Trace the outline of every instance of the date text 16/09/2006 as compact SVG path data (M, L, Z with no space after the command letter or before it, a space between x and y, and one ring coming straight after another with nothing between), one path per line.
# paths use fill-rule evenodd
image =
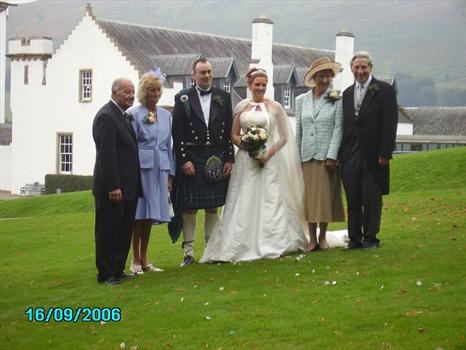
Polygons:
M25 312L28 322L45 322L43 323L53 322L117 322L121 321L121 309L118 307L79 307L75 308L71 307L51 307L47 308L41 307L28 307Z

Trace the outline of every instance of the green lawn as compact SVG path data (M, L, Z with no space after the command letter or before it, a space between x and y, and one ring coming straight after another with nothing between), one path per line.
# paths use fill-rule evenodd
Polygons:
M182 269L178 267L182 257L180 244L171 245L165 226L154 228L149 251L153 259L166 272L145 274L119 286L98 285L95 280L93 228L93 201L90 192L56 195L0 202L0 268L2 280L0 291L0 349L119 349L122 342L126 349L189 349L431 349L464 349L466 326L466 283L465 268L466 148L397 156L392 165L392 194L385 197L380 250L342 252L338 249L310 254L297 261L296 255L275 260L236 264L193 265ZM121 307L122 319L119 323L28 322L25 312L30 307ZM198 259L202 252L202 243L200 239L196 252ZM331 228L344 228L341 224Z

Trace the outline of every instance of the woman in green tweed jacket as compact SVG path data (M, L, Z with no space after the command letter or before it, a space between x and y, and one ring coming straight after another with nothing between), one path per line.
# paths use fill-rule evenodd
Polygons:
M342 136L342 121L343 115L340 91L335 91L330 88L333 78L341 70L341 65L332 61L326 57L322 57L313 62L305 76L304 81L305 85L311 88L307 93L301 95L296 98L296 138L302 163L305 189L305 209L306 219L309 225L310 240L309 251L315 251L321 249L329 248L326 238L327 227L329 222L345 221L344 213L341 195L341 182L337 159ZM317 240L317 225L319 225L319 237Z

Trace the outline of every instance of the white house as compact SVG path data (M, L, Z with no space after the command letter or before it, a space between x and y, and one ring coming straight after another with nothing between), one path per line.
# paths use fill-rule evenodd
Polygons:
M43 182L46 174L63 174L92 175L95 153L91 131L93 118L98 109L109 100L111 82L118 77L127 77L136 84L143 73L156 66L168 73L161 105L172 106L174 94L191 83L191 62L202 53L214 64L214 83L230 91L234 102L246 97L247 91L243 76L251 64L259 65L264 64L273 78L272 96L283 104L291 117L294 110L294 97L303 91L303 75L312 61L321 56L340 57L349 62L340 62L348 68L354 45L354 37L346 32L338 34L336 42L337 51L312 49L297 46L272 43L273 22L261 16L253 21L253 40L234 38L95 19L91 7L87 5L84 17L54 53L52 39L44 37L28 38L10 38L8 45L8 56L11 61L11 107L13 118L12 143L7 146L0 146L0 189L17 194L26 183ZM351 72L345 68L335 87L342 90L352 82Z

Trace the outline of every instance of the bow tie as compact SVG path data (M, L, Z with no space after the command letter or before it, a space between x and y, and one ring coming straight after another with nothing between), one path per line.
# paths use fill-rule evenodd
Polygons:
M212 92L211 89L207 90L204 90L198 89L200 93L201 96L207 95L211 93Z

